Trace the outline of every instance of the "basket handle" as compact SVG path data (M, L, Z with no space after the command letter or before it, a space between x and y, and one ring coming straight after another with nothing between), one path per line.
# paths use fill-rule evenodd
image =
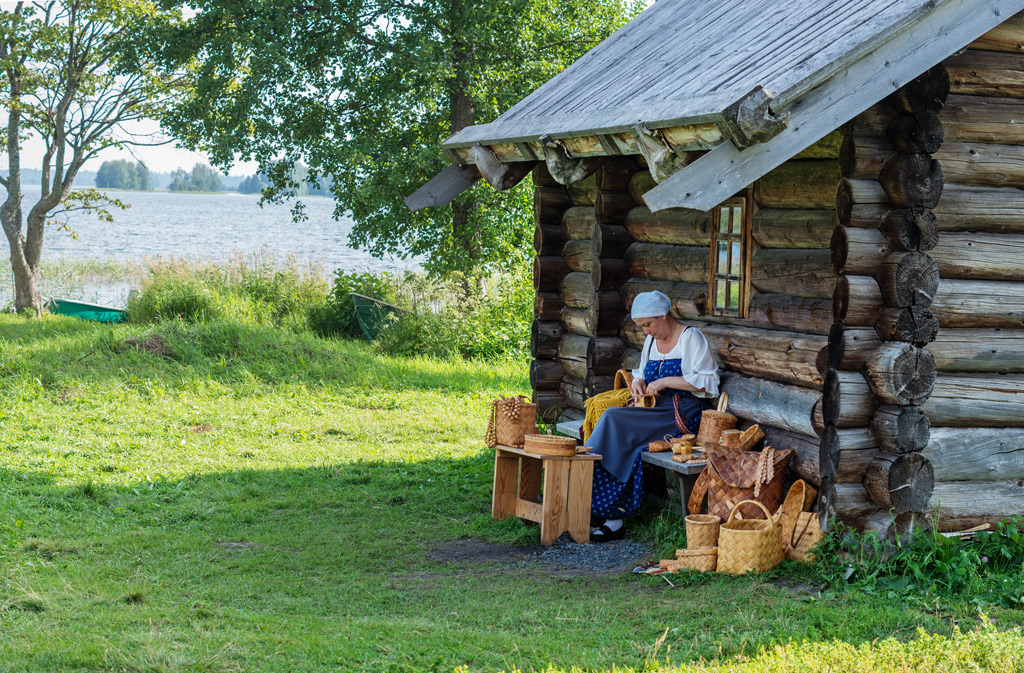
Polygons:
M734 519L740 507L745 504L756 504L765 514L767 519L773 527L777 527L778 525L771 514L761 502L754 500L743 500L734 506L726 523L731 523Z
M632 384L632 375L630 371L626 369L620 369L616 371L614 380L613 389L630 388Z
M727 408L729 396L727 392L722 392L719 397L719 403L718 401L717 411L721 412L725 412Z

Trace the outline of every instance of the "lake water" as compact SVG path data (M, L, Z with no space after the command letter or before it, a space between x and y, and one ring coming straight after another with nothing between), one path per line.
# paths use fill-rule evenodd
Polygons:
M291 213L293 203L259 206L260 196L226 192L215 194L113 191L108 194L132 206L127 210L111 209L115 221L108 223L91 214L75 212L68 215L68 226L78 237L55 227L47 227L43 253L44 264L61 260L83 260L141 262L151 258L183 258L216 262L237 255L268 254L279 259L292 258L301 264L309 263L320 267L330 276L337 268L349 271L401 271L419 268L419 261L390 258L376 260L364 251L348 248L348 238L353 223L348 217L337 221L332 218L334 203L332 199L320 197L303 197L307 220L293 223ZM44 277L44 294L78 295L71 297L123 306L129 287L122 282L87 283L81 288L56 287ZM11 298L10 273L0 273L0 298ZM25 199L33 203L39 192L26 190Z

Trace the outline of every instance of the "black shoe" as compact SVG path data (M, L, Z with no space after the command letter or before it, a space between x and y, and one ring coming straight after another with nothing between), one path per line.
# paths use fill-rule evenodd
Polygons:
M590 514L590 528L596 528L601 526L607 521L607 517L600 516L595 514Z
M625 535L625 525L621 526L616 530L609 529L606 525L602 524L598 529L598 530L591 534L591 542L598 543L608 542L623 539Z

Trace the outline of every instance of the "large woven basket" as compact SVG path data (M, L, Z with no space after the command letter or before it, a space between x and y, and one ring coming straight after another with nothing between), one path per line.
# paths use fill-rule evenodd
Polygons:
M825 533L821 530L819 517L816 513L802 512L798 516L797 521L790 538L784 541L786 558L809 563L815 561L815 555L809 551L823 539Z
M679 569L688 569L703 572L715 571L717 564L718 548L714 546L709 547L680 549L676 552Z
M724 430L734 429L738 421L737 417L727 412L728 393L721 393L717 410L706 410L702 412L698 434L696 440L697 445L706 449L713 449L719 446L721 435Z
M721 518L715 515L701 514L692 514L685 517L687 545L688 549L712 547L717 547Z
M801 478L791 486L781 506L775 516L780 526L780 532L784 550L788 550L794 535L794 529L800 514L809 511L817 495L817 491Z
M492 401L491 406L491 413L486 438L488 447L492 448L496 445L502 445L514 447L524 447L525 435L537 432L536 420L537 414L537 405L530 403L523 395L511 398L499 398ZM515 407L515 416L510 416L506 411L506 407Z
M728 520L720 526L717 571L730 574L741 574L749 572L762 572L772 569L782 561L784 557L779 526L770 513L760 502L747 500L739 503L733 508ZM766 519L735 519L740 507L751 502L763 511Z

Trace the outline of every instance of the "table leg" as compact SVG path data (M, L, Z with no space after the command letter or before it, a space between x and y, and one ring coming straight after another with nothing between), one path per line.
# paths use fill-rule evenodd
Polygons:
M496 448L492 503L492 519L496 521L504 519L513 514L515 510L516 490L519 466L519 457Z
M544 460L543 497L541 531L541 545L549 545L556 541L566 528L568 488L570 461L566 460Z
M542 459L538 458L527 458L523 457L521 461L519 476L519 498L535 502L539 501L542 485Z
M682 511L684 517L691 512L688 511L688 503L697 479L699 475L683 475L677 473L678 482L681 499Z
M590 541L590 521L594 463L590 461L575 461L571 463L569 479L568 522L568 529L575 542L587 545Z

